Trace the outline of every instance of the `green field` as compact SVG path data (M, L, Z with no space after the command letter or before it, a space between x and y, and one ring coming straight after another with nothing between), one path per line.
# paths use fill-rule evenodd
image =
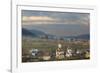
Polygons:
M39 59L39 56L34 56L36 57L31 56L31 53L29 51L34 48L40 50L40 51L49 52L51 55L50 54L51 58L50 60L45 60L48 61L57 61L57 59L55 57L56 50L58 47L59 42L61 45L62 43L62 48L65 52L68 46L69 47L73 50L75 51L76 50L80 50L84 51L85 49L89 49L90 48L89 45L89 41L84 40L86 41L82 40L83 41L69 41L71 42L64 40L57 40L47 39L33 38L23 38L22 41L22 62L33 62L46 61L42 59ZM65 57L64 59L60 59L63 60L75 60L86 59L88 58L86 58L82 56L83 57L76 55L78 56L73 56L69 58L69 59Z

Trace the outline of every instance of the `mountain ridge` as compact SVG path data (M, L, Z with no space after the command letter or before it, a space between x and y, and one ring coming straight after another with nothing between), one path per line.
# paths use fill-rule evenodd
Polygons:
M25 28L22 28L22 35L24 36L37 37L38 38L42 36L48 36L49 39L55 39L55 37L58 38L67 38L80 39L88 39L86 40L90 39L90 35L89 34L85 34L74 36L61 36L59 37L55 35L50 34L46 34L45 32L39 30L33 29L29 30Z

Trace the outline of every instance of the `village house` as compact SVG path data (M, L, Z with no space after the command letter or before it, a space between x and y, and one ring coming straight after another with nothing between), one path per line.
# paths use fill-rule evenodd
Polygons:
M66 56L68 58L70 58L72 55L72 49L68 48L67 48L65 57Z
M45 51L43 54L43 60L50 60L51 58L50 52L49 51Z
M64 50L62 49L62 45L60 44L58 44L58 47L56 51L56 59L64 59Z

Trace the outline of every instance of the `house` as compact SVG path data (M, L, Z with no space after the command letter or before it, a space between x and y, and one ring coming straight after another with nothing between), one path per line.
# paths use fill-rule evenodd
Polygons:
M88 58L86 59L90 58L90 53L91 52L87 51L85 53L85 58Z
M45 60L50 60L51 58L50 52L46 50L42 52L44 53L43 54L42 59Z
M64 51L61 47L63 46L60 44L58 44L58 47L56 51L56 59L64 59Z
M30 50L30 52L32 56L36 56L39 50L34 48Z
M72 49L68 47L66 51L65 57L66 56L68 58L72 56L72 51L73 53Z

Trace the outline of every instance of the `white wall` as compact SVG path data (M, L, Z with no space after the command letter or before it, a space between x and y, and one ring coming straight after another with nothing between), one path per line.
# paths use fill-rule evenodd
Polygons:
M11 38L10 33L10 0L1 0L0 3L0 73L8 73L8 71L10 68L9 69L10 65L10 36ZM100 1L98 0L34 0L34 2L38 2L40 3L45 2L46 4L46 2L50 3L65 4L72 4L87 5L93 5L97 6L98 10L98 15L97 19L98 25L97 24L98 28L98 30L99 32L100 30L100 24L99 26L100 20L99 21L100 17L100 13L99 15L100 11ZM99 73L100 65L100 62L99 65L98 63L99 67L95 68L92 68L88 69L90 68L84 69L71 69L62 71L58 70L60 71L55 70L57 71L41 72L39 73L50 73L52 72L53 73L57 72L58 73ZM99 51L98 55L99 57L100 55L100 46L98 46L98 53ZM98 32L98 37L99 37L100 37L100 33ZM100 40L100 38L99 38L98 39L98 44ZM100 58L98 57L98 61L100 61Z

